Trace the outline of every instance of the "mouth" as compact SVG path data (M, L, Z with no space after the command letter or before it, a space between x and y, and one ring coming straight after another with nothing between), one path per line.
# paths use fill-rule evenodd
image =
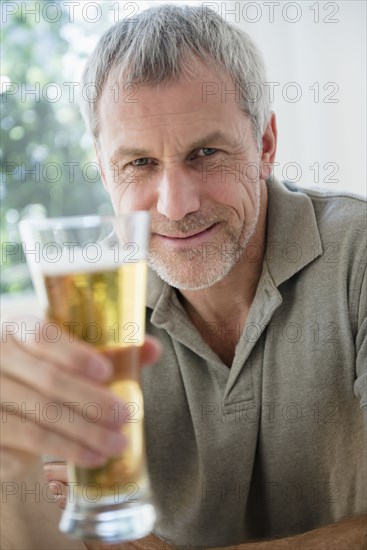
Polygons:
M165 235L157 233L154 233L153 236L161 240L168 245L172 245L178 247L184 247L190 245L200 244L201 242L205 242L206 239L214 234L220 224L219 223L215 223L205 229L198 232L186 234L182 234Z

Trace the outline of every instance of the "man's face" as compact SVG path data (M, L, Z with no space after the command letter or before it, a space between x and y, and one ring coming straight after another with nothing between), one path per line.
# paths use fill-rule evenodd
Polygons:
M210 286L223 279L236 263L253 233L258 219L261 171L259 172L260 154L257 149L249 117L241 109L235 94L229 92L235 88L231 80L201 65L193 81L171 82L157 86L118 86L111 81L107 83L99 106L100 130L98 151L104 183L109 192L116 214L140 210L151 211L152 233L150 251L150 264L160 277L174 287L189 290L196 290ZM217 92L206 96L206 90ZM116 88L120 96L116 102Z

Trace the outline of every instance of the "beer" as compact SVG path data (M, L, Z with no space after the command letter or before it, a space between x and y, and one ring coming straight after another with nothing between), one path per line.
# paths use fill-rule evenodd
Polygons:
M139 382L139 347L144 341L145 308L144 297L147 268L145 260L114 267L104 266L103 270L99 270L98 264L76 266L59 266L58 272L54 269L48 269L48 273L43 275L48 305L48 318L56 322L65 330L69 331L69 338L78 338L93 344L110 359L114 367L114 375L109 385L113 392L125 403L124 410L114 410L115 416L123 417L124 423L122 430L128 442L127 448L120 457L112 458L102 467L90 469L69 465L69 479L76 494L82 495L87 504L106 502L129 502L129 498L138 499L149 497L149 485L146 468L143 427L144 412L142 391ZM73 268L73 272L68 273L68 268Z
M83 271L79 271L77 266L70 265L74 272L62 271L62 265L60 269L61 273L50 271L43 274L45 287L47 295L47 316L58 323L69 332L72 338L78 338L93 344L99 348L141 345L144 339L145 317L145 291L147 267L144 261L137 262L98 270L98 264L85 265Z
M126 409L122 412L126 423L122 430L128 441L128 446L120 457L112 458L103 467L91 469L69 466L69 481L74 483L75 491L89 502L101 504L101 498L105 502L115 503L120 502L128 502L134 499L145 499L150 497L149 485L146 468L143 427L143 404L142 393L138 383L133 381L121 381L113 384L112 388L118 396L126 402Z
M76 493L89 503L113 502L129 502L136 499L140 500L150 498L150 492L146 466L143 425L144 414L143 410L143 398L139 383L129 379L113 382L110 388L125 402L124 409L119 411L115 410L116 414L122 415L125 421L122 431L127 439L128 445L120 457L112 458L102 467L91 469L76 467L69 465L68 469L69 479L74 485ZM109 357L112 353L108 352Z

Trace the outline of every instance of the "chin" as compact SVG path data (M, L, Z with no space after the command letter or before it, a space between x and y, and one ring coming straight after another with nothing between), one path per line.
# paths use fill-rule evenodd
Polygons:
M194 265L190 266L190 262L187 262L184 266L179 268L161 260L149 259L149 265L157 274L161 279L172 287L181 290L194 291L206 289L214 285L224 279L232 268L235 262L232 262L225 265L207 265Z

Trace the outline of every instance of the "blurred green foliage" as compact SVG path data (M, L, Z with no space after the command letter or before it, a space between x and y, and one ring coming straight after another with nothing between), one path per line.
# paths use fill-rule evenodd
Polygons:
M92 32L85 22L76 18L72 21L60 2L60 19L49 22L44 16L25 15L19 8L14 14L2 16L1 35L1 93L0 97L1 125L0 159L1 163L1 223L2 261L1 293L17 292L32 288L19 243L20 239L17 228L17 222L24 217L46 215L51 217L69 215L112 212L109 198L101 184L92 147L79 112L77 93L78 87L64 84L77 81L71 72L79 62L81 67L97 38L109 24L107 20L95 25ZM25 3L29 9L38 4L44 7L47 2L18 2L18 6ZM2 15L7 5L14 2L1 2ZM49 19L57 19L52 17L50 8Z

